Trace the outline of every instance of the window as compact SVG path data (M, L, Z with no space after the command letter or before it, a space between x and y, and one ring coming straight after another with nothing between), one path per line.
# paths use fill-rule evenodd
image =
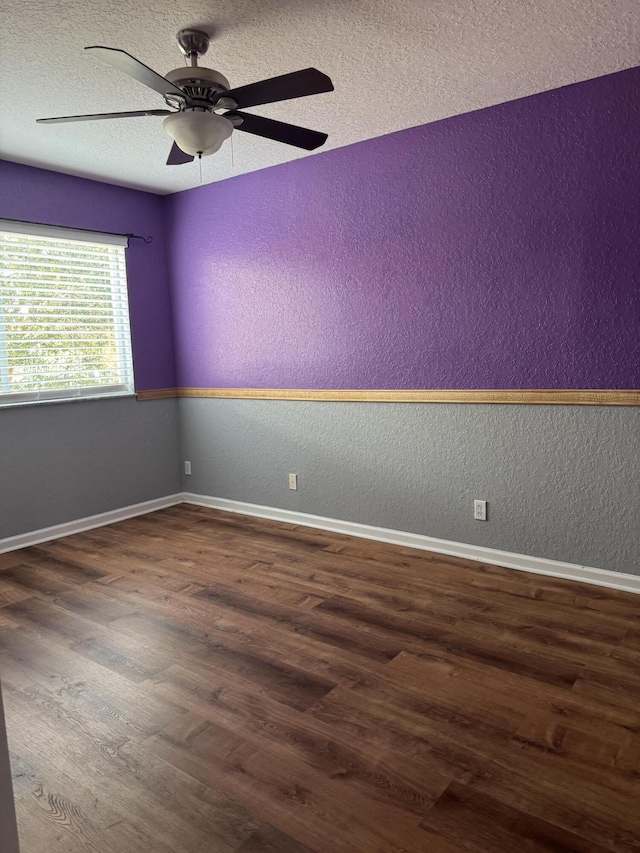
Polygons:
M0 220L0 405L27 402L132 393L134 389L125 258L126 237L90 233Z

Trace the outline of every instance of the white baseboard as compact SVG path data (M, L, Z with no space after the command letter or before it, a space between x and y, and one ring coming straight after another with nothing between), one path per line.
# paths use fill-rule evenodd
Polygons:
M7 552L43 543L48 541L110 524L178 504L183 502L183 496L180 492L160 498L143 502L64 523L32 531L8 538L0 539L0 553Z
M417 549L426 550L532 573L590 584L640 594L640 576L514 553L481 546L470 545L423 535L338 520L305 513L190 493L183 493L184 502L236 513L285 522Z
M14 536L0 540L0 553L16 550L145 514L184 502L249 516L264 518L348 535L488 563L522 571L636 593L640 593L640 576L514 553L481 546L465 544L433 537L282 509L186 492L171 495Z

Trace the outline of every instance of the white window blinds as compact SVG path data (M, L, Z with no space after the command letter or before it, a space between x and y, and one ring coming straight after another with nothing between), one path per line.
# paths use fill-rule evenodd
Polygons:
M0 220L0 405L21 402L128 393L134 392L125 256L127 237L97 234Z

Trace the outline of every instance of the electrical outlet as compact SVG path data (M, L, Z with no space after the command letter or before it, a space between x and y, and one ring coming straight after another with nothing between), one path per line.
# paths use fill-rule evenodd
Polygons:
M192 472L191 467L191 462L189 461L185 461L184 464L184 471L185 475L191 475Z
M474 500L474 520L485 521L487 520L487 501L483 500Z
M293 473L289 473L288 477L289 489L292 490L297 490L298 488L297 478L297 474Z

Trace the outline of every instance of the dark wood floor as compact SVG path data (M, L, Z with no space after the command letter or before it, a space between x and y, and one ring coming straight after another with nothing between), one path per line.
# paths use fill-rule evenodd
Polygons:
M182 506L0 557L0 660L23 853L488 853L640 851L640 597L287 525Z

